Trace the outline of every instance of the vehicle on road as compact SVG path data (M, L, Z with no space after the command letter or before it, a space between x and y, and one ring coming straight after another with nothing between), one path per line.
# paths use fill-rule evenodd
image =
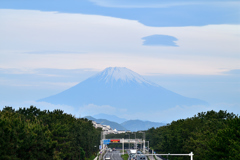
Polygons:
M108 160L112 159L111 158L110 155L107 155L105 159Z
M113 147L113 151L116 151L115 147L114 149Z
M129 155L130 159L131 160L136 160L137 156L136 158L136 154L131 154Z
M142 155L137 155L137 160L146 160L147 159L145 155L141 154Z
M130 150L131 155L132 154L136 154L137 152L137 150L133 149L134 150Z

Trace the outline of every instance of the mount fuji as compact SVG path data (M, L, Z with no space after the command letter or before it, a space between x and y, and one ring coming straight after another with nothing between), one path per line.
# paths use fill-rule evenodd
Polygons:
M78 108L89 104L100 105L108 105L120 109L125 109L129 112L143 112L151 110L159 111L177 106L177 105L181 106L202 105L206 105L207 102L198 99L185 97L183 96L168 90L160 86L145 79L138 74L126 68L122 67L109 67L104 70L96 75L87 79L84 81L58 94L45 98L38 100L48 102L54 104L61 104L73 106L77 109Z

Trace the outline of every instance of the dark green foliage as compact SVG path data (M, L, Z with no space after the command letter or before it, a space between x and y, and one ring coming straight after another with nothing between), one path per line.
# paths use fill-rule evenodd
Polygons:
M128 154L125 154L123 155L120 156L124 159L122 160L128 160L129 156Z
M166 126L160 127L156 129L152 128L148 130L146 135L146 139L150 141L150 145L159 153L187 153L194 152L194 160L203 160L201 159L210 160L231 160L240 159L240 122L240 118L232 113L228 113L220 110L219 112L211 111L199 113L191 118L183 119L174 121ZM186 157L167 157L172 160L175 159L179 160L190 159L187 155Z
M53 152L55 144L51 137L51 133L46 125L45 126L38 120L36 118L31 121L26 119L22 115L12 112L6 111L4 112L0 112L0 155L1 159L49 159L53 156Z
M78 159L82 160L96 154L100 140L100 133L101 131L94 128L91 122L86 119L78 119L69 114L65 114L60 110L55 110L51 112L46 110L42 111L36 107L30 106L30 108L21 108L16 111L10 107L5 107L0 113L0 159L61 159Z

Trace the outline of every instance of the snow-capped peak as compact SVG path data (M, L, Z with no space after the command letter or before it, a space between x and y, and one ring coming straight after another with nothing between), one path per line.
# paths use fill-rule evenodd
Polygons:
M120 80L126 82L134 81L135 82L141 83L145 83L153 85L154 84L146 80L141 76L135 72L134 72L131 70L124 67L111 67L107 68L97 75L101 77L101 80L104 80L106 82L116 81Z

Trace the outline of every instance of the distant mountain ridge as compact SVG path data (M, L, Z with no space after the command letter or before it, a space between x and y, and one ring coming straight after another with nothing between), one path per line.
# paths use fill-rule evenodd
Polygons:
M206 105L207 102L198 99L185 97L183 96L168 90L158 85L148 81L138 74L124 67L110 67L96 75L91 77L84 81L58 94L45 98L38 100L54 104L67 105L75 107L77 109L85 105L92 104L100 106L104 105L108 105L118 109L124 109L129 113L153 111L159 111L177 106L178 105L184 105L188 106L195 105Z
M113 129L122 130L138 131L142 130L146 130L153 127L155 128L158 127L165 125L165 123L153 122L149 121L135 120L128 120L120 124L119 124L116 122L111 121L107 119L97 119L91 116L87 116L83 117L86 118L90 120L94 121L103 125L111 125L109 126ZM118 116L113 116L116 117Z
M155 128L166 125L165 123L153 122L148 121L134 120L130 120L126 121L120 124L128 130L134 131L147 130L150 128L154 127Z
M116 117L118 116L106 114L100 113L101 114L94 115L91 117L98 119L106 119L110 121L116 122L120 124L126 121L127 121L127 119Z
M86 119L91 120L103 125L109 125L112 129L123 130L128 130L125 128L121 125L115 122L107 120L108 119L97 119L90 116L86 116L83 118L88 118Z

